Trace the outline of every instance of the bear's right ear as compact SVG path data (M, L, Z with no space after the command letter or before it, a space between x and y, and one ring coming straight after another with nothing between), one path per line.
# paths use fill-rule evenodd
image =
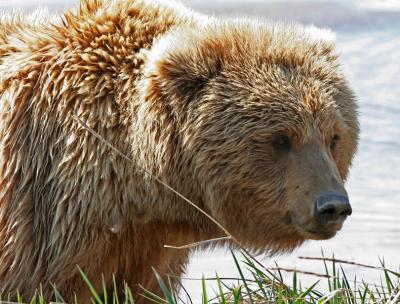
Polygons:
M145 62L144 75L147 96L156 94L172 103L180 102L186 104L195 100L210 81L221 73L223 58L220 42L204 39L204 34L196 33L192 30L187 30L180 30L166 36L161 39L148 51Z

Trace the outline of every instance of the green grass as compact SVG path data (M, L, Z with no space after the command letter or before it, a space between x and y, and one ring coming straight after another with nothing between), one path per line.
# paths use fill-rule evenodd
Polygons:
M162 276L153 268L154 274L164 295L156 295L143 288L143 292L135 297L145 297L149 303L170 304L192 304L196 303L209 304L238 304L244 303L255 304L312 303L321 304L325 303L340 304L372 303L395 304L400 303L400 273L387 269L383 260L380 261L381 266L377 267L324 257L312 258L302 258L311 260L315 263L320 263L325 272L321 274L300 271L293 269L286 269L278 267L266 268L255 258L243 250L236 254L232 251L232 267L237 268L237 278L221 278L215 273L215 277L199 279L199 287L202 291L202 298L195 298L189 294L182 284L178 281L182 288L180 294L176 293L172 287L177 280L174 276ZM118 299L116 290L120 288L113 284L114 292L107 292L104 284L102 291L96 291L83 271L79 269L83 280L91 293L93 304L134 304L134 298L128 286L123 286L125 300ZM362 267L373 268L381 274L381 282L377 284L369 284L358 278L349 279L341 264L350 264ZM16 303L46 304L42 295L40 291L32 300L26 301L19 296ZM315 282L306 287L301 282L300 278L305 275L315 276ZM293 273L290 282L284 282L282 271L289 271ZM61 294L54 287L56 302L61 303L65 302ZM0 303L7 303L8 298L0 295ZM210 283L215 290L212 294L207 287Z
M267 269L253 257L246 252L236 254L232 252L233 265L237 270L238 276L234 285L229 285L233 278L222 279L216 274L214 278L203 278L198 285L202 290L203 297L193 302L191 295L184 290L184 299L179 299L172 289L163 288L164 298L153 299L154 303L164 304L193 303L212 303L225 304L230 303L234 304L245 303L253 304L270 303L275 303L279 304L288 303L298 304L303 303L314 303L318 304L329 303L335 304L376 303L385 303L396 304L400 303L400 273L385 268L383 260L380 267L376 267L330 258L315 258L316 262L322 262L325 273L317 274L276 267L272 269ZM349 280L341 264L351 264L363 267L373 268L381 273L382 281L378 284L368 284L362 280L357 279ZM309 286L304 287L299 278L299 274L316 276L315 282ZM217 286L217 291L212 295L207 292L206 282L215 281L213 286ZM285 282L281 271L293 271L291 282ZM157 276L160 286L166 286L162 277Z

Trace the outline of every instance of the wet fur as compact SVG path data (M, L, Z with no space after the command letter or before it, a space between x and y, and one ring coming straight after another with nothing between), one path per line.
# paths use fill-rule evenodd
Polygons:
M26 22L22 15L4 17L0 23L0 140L1 146L0 185L0 287L6 292L19 292L27 298L42 284L46 298L51 298L53 283L68 299L74 291L83 302L89 298L75 265L80 266L99 289L102 275L110 288L113 273L121 287L125 281L137 292L139 284L157 292L158 288L150 268L154 266L160 273L172 272L181 276L190 252L164 249L163 244L180 245L222 235L221 231L202 215L138 168L143 167L178 190L216 218L245 245L258 252L274 252L293 249L304 241L304 237L289 223L285 202L289 189L290 173L271 158L265 148L271 135L282 129L296 131L300 142L308 139L310 122L317 121L320 127L332 130L335 119L317 119L319 113L334 113L348 134L336 157L338 169L345 180L357 142L358 128L353 97L338 69L333 43L312 39L302 27L293 25L272 25L250 20L219 20L194 13L178 5L153 1L83 0L79 8L48 21ZM131 165L114 153L72 118L78 116L115 147L134 160L138 166Z

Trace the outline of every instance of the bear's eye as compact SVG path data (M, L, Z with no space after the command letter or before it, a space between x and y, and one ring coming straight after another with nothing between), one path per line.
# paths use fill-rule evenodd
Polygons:
M291 142L288 136L286 135L280 135L276 136L272 143L274 148L279 151L289 151L291 148Z
M335 134L332 139L330 145L330 149L333 151L336 147L337 146L337 142L338 142L340 138L339 135Z

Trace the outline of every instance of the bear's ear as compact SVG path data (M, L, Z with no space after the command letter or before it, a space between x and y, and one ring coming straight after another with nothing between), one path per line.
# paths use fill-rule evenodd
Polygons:
M157 42L147 54L144 72L144 77L147 81L148 88L155 93L155 91L171 101L180 101L186 104L195 100L211 80L220 73L222 66L222 52L218 42L206 41L199 33L195 33L191 30L181 30L162 38Z

